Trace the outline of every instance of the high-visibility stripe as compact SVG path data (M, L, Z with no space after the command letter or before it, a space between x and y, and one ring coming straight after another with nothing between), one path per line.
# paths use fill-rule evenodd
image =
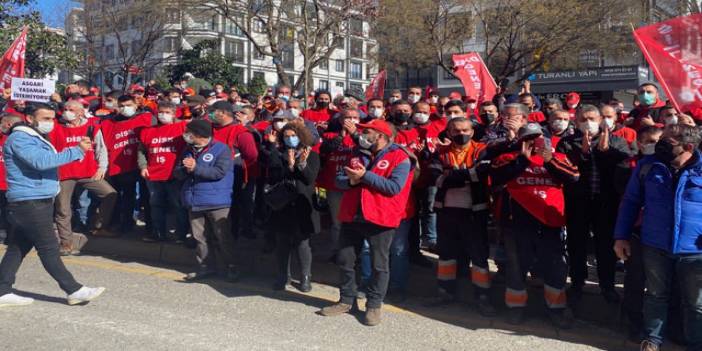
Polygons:
M545 284L544 287L544 295L546 303L549 308L565 308L567 300L566 295L564 289L557 289Z
M490 279L488 270L477 266L471 266L471 280L473 284L481 288L490 288Z
M526 306L528 298L527 291L525 290L516 290L507 288L505 294L505 304L509 307L522 307Z
M445 281L448 280L455 280L457 273L457 267L456 260L439 260L438 263L437 275L437 279Z

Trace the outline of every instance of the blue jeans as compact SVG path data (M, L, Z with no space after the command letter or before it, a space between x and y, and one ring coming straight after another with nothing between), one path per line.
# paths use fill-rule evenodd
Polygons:
M389 289L394 291L405 292L407 285L409 273L409 246L408 237L412 224L412 219L404 219L396 231L393 237L390 249L390 276Z
M180 238L184 238L189 231L189 227L187 211L182 207L180 199L180 192L182 183L178 181L172 180L170 181L147 181L147 186L150 194L149 203L151 208L152 226L153 233L157 236L164 236L168 232L167 227L167 217L169 208L173 207L176 223L176 233Z
M433 208L436 194L438 188L434 186L429 187L421 190L420 196L420 206L421 234L421 239L424 241L435 243L437 242L437 215Z
M644 338L660 346L663 341L670 298L672 279L674 274L680 285L681 298L683 306L685 323L685 335L689 350L702 350L702 254L688 255L675 255L662 250L643 245L642 249L643 263L646 280L646 290L644 298Z

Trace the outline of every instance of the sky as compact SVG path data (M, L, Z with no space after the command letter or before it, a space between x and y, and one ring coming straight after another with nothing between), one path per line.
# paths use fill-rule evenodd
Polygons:
M51 27L63 28L63 24L64 18L70 8L79 6L76 2L69 0L37 0L33 6L41 12L44 22Z

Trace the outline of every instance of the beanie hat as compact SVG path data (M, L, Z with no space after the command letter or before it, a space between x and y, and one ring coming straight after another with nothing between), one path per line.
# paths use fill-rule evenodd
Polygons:
M186 130L189 131L196 136L201 137L205 137L209 138L212 137L212 127L211 123L205 120L193 120L186 126Z

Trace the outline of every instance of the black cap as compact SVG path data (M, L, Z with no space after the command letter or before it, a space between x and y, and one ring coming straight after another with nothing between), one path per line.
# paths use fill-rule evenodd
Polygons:
M200 137L205 137L209 138L212 137L212 127L211 123L205 120L194 120L186 125L186 130L190 132L194 135Z
M364 100L364 95L362 91L358 89L351 88L347 90L346 91L344 95L344 96L348 97L352 97L360 102L363 102Z
M528 123L518 130L518 136L520 140L527 140L536 138L543 135L543 131L540 125L536 123Z
M199 95L200 95L206 98L210 97L214 97L216 96L216 92L213 90L207 89L203 89L199 91Z
M217 110L226 111L231 113L235 112L232 104L226 101L217 101L207 109L210 111L214 111Z
M203 96L199 95L195 95L193 96L186 96L185 99L188 105L188 106L192 107L204 104L205 103L205 99Z

